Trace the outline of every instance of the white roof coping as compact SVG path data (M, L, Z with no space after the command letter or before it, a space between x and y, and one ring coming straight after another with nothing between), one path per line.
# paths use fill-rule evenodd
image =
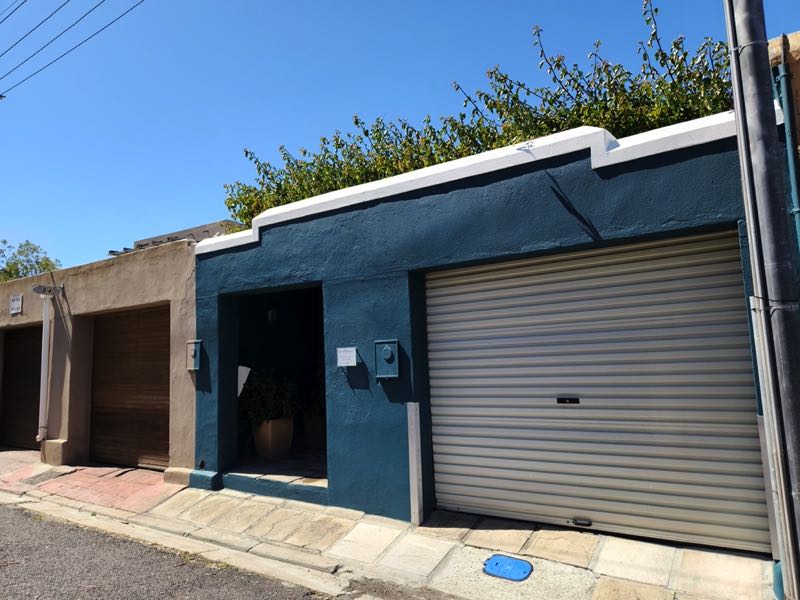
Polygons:
M585 126L432 166L383 179L327 193L285 205L269 209L255 217L249 230L213 237L200 241L195 247L196 254L214 252L258 241L261 227L334 211L367 202L516 166L588 149L590 153L592 168L603 167L736 136L735 112L728 111L630 136L618 140L605 129ZM783 115L776 102L776 117L778 125L783 122Z

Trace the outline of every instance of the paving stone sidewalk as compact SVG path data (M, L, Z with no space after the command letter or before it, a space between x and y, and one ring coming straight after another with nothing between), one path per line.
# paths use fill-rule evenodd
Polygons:
M30 510L55 511L59 517L87 521L87 514L116 520L129 536L153 536L161 532L172 544L187 545L188 551L248 569L263 563L288 576L310 577L329 593L332 587L342 592L354 581L379 580L476 600L510 599L663 600L772 600L772 563L751 556L686 548L505 520L439 511L421 527L356 511L225 490L213 492L164 484L159 473L132 469L78 469L35 484L4 483L3 462L0 457L0 489L17 494L15 502ZM518 584L483 575L482 564L495 550L529 560L535 566L531 578ZM44 469L29 463L16 466L26 473Z

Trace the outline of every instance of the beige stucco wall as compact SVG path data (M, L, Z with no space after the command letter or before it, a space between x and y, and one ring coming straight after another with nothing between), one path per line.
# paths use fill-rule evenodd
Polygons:
M54 301L52 323L48 437L42 448L43 460L52 464L74 464L88 459L91 398L91 371L94 315L152 305L169 303L171 338L170 377L170 463L166 476L169 481L185 482L194 461L195 399L194 374L186 369L186 341L195 338L194 257L193 245L186 241L178 241L152 248L133 252L94 263L0 284L0 337L7 328L38 324L42 322L42 300L31 290L34 284L64 285L64 293ZM23 314L11 317L9 310L10 296L19 293L23 294Z

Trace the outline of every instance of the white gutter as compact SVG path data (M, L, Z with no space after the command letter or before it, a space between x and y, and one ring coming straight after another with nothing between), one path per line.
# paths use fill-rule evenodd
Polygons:
M34 285L32 290L38 294L43 301L42 336L40 367L39 417L38 422L38 430L35 441L42 443L47 437L48 422L47 403L49 392L50 350L50 310L53 297L64 291L62 287Z
M331 192L270 209L255 217L250 229L226 235L217 236L200 241L195 247L195 254L214 252L258 242L260 228L333 211L417 190L588 149L594 169L733 137L737 134L733 110L717 114L641 133L617 140L605 129L585 126L539 138L527 142L490 151L375 181ZM776 102L776 116L778 124L783 123L783 114Z

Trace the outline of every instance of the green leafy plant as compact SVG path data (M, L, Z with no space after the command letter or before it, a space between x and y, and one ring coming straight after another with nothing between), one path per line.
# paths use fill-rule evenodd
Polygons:
M354 130L321 138L317 151L301 148L295 156L284 145L279 148L282 165L261 161L250 149L243 152L256 168L256 182L226 184L226 205L234 219L249 226L254 217L265 210L335 190L372 181L584 125L601 127L620 137L727 110L732 106L727 45L706 37L694 51L687 49L683 35L664 45L659 34L657 21L659 10L652 0L643 0L642 14L649 36L637 45L639 68L633 71L602 56L600 41L596 42L584 66L568 62L564 56L546 51L541 28L533 28L533 46L538 50L539 68L550 76L550 86L534 87L495 67L487 72L487 87L469 95L456 81L452 86L463 98L463 111L434 121L429 115L417 126L404 119L389 121L379 118L368 124L357 115L353 119Z
M239 399L243 404L253 427L258 427L263 421L293 416L299 410L299 396L297 386L291 383L279 380L272 376L253 369L250 373L243 387Z
M0 239L0 282L31 276L60 269L61 265L58 260L50 258L41 247L27 240L15 247L4 239Z

